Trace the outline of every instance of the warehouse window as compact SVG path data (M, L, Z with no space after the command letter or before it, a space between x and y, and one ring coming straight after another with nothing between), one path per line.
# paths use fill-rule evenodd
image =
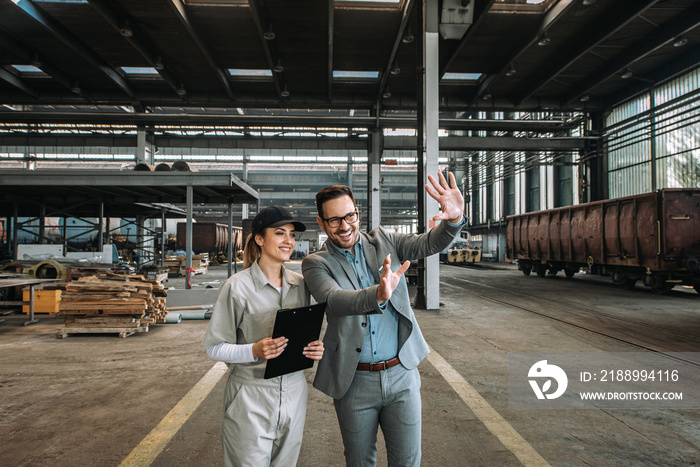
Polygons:
M608 156L608 181L610 198L640 194L663 188L691 188L700 186L700 91L700 70L697 69L682 76L614 109L606 120L605 145Z
M540 166L535 166L526 171L526 192L527 212L533 212L541 210L540 197Z
M159 77L159 73L155 68L151 67L121 67L121 69L125 75L126 75L130 78L150 78Z
M449 81L453 81L457 82L462 81L477 81L481 78L482 74L480 73L445 73L442 78L442 82Z
M11 65L10 67L14 69L18 75L25 77L30 77L49 76L43 72L40 68L30 65Z
M544 13L553 5L558 1L556 0L496 0L490 10L493 13L521 13L540 14Z
M89 2L86 0L34 0L35 3L63 3L82 4L86 4Z
M333 78L336 80L350 81L353 80L377 80L379 76L379 71L347 71L333 70Z
M228 69L230 76L234 78L241 78L258 79L262 78L264 79L272 77L272 71L268 69Z

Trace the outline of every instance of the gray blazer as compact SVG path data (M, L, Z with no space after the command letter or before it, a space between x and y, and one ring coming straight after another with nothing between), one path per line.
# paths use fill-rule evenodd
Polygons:
M382 313L376 298L378 285L361 289L353 269L344 256L326 243L319 251L306 257L302 263L302 271L307 287L317 302L327 302L326 314L328 325L323 339L325 350L323 357L319 364L313 386L333 398L339 399L347 392L355 373L367 326L367 319L365 315ZM447 247L462 227L452 227L444 220L427 233L418 235L392 234L379 227L368 233L363 233L365 257L369 268L378 283L381 276L379 269L387 255L391 254L391 270L397 270L404 261L418 259L432 255ZM411 308L406 281L401 280L394 292L390 301L399 315L399 359L405 368L413 369L430 353Z

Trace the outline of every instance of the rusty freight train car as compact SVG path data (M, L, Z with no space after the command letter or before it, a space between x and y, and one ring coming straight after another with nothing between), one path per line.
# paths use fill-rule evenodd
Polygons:
M507 257L518 261L518 267L526 276L533 272L542 277L562 271L570 278L583 267L593 274L610 275L613 281L631 289L639 281L657 293L666 293L679 284L691 286L700 294L700 189L664 189L653 193L601 201L507 217Z
M227 255L228 251L228 225L215 223L203 223L200 222L192 224L192 249L195 254L208 253L210 260ZM186 223L177 223L177 247L184 250L186 245ZM232 234L233 238L234 251L237 252L242 249L242 229L234 225Z

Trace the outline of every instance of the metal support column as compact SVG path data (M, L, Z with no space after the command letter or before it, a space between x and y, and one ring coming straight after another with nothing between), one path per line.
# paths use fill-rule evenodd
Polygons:
M165 208L161 208L161 268L165 268L166 244L166 225L167 221Z
M229 198L228 207L228 268L228 277L232 277L232 271L233 249L233 207L232 202Z
M244 156L243 166L242 181L248 184L248 156ZM249 207L248 203L242 203L241 208L242 211L241 215L241 219L249 219ZM242 241L245 242L245 238L243 238Z
M136 219L136 244L134 250L134 260L137 270L141 268L145 264L149 261L148 260L146 253L144 234L145 228L144 226L145 222L145 217L137 214Z
M17 254L18 236L18 205L16 200L14 200L13 205L12 233L11 247L12 249L11 256L14 260L18 260Z
M348 186L352 191L353 179L353 169L352 156L349 156L348 159L347 165L346 186Z
M382 129L377 129L371 135L371 145L368 156L367 187L367 198L368 208L367 213L368 217L367 222L367 231L380 226L381 218L381 160L383 148L382 133Z
M102 252L104 249L103 245L105 244L104 237L104 203L102 200L99 205L99 217L98 222L96 239L96 243L95 247L97 252Z
M186 191L186 213L187 211L186 227L186 289L191 289L192 255L192 226L193 204L193 189L192 185L188 185Z
M653 92L649 92L650 98L650 107L652 111L650 115L650 134L649 138L650 144L650 160L651 192L656 192L658 184L657 179L657 145L656 141L657 131L657 123L655 93Z
M143 163L149 163L146 156L146 134L145 127L141 126L137 126L137 137L136 160L136 164Z
M68 252L68 244L67 223L67 217L63 215L62 220L63 223L62 228L62 234L64 250L63 252L63 256L66 257Z
M419 20L423 27L421 54L422 72L417 84L420 89L419 110L418 158L419 172L417 189L419 200L419 231L426 232L436 224L431 220L439 211L438 203L429 196L424 187L428 174L437 177L439 148L438 134L439 126L439 63L438 0L425 0L419 13ZM439 309L440 292L439 285L439 255L434 255L423 260L418 269L419 277L423 266L423 283L419 290L416 299L416 306L432 310Z
M40 207L39 222L39 237L37 243L42 244L47 243L46 238L46 207L43 203Z

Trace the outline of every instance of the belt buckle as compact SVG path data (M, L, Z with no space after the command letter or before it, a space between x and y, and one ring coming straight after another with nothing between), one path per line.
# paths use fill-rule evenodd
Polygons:
M383 371L387 369L387 362L385 361L381 361L383 362L371 363L369 365L369 371L371 372L375 372L375 371L379 372ZM374 365L378 365L382 367L381 369L375 370L373 368Z

